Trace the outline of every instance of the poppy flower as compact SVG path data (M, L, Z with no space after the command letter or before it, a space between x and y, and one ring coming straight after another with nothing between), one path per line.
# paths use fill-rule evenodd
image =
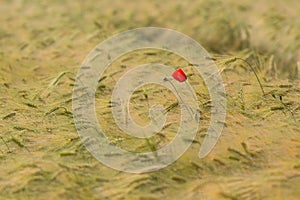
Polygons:
M187 78L186 73L185 75L184 71L180 68L176 70L172 75L173 78L180 82L184 82Z

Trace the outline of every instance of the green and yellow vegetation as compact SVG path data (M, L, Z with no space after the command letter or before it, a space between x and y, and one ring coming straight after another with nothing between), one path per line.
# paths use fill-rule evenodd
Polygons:
M50 1L0 0L0 199L169 199L229 199L233 200L248 199L300 199L300 193L300 34L300 4L299 0L232 1L207 0L167 1L118 1L56 0ZM136 90L132 97L130 106L135 120L142 125L148 122L148 108L157 103L162 104L169 113L168 121L160 134L145 140L130 137L118 129L110 112L110 96L114 85L121 75L139 64L159 62L176 68L180 66L185 67L189 81L197 93L201 115L201 121L198 134L188 151L178 160L168 167L156 172L141 174L129 174L110 169L95 159L85 148L76 131L72 114L72 98L73 86L77 71L85 57L97 44L115 34L123 31L146 26L152 26L170 28L181 32L193 38L205 47L216 60L226 87L228 112L225 127L221 137L211 154L205 158L200 160L197 156L210 119L210 98L202 79L188 62L180 57L164 51L150 50L129 53L115 61L104 74L105 78L99 82L96 97L96 110L101 126L113 143L127 150L139 152L152 151L165 145L173 138L172 134L179 124L179 109L177 100L171 92L161 87L147 85Z

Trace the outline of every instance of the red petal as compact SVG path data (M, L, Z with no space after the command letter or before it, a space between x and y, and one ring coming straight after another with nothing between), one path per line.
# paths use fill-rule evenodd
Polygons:
M179 69L176 70L172 75L173 78L180 82L184 82L187 78L187 77L183 70L179 68Z

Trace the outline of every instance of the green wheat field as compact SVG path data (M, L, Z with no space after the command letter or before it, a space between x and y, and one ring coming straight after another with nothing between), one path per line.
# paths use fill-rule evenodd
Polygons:
M74 1L68 0L38 1L19 0L0 0L0 199L55 199L107 199L152 200L156 199L205 200L225 199L232 200L254 199L287 200L300 199L300 11L300 2L296 0L234 1L206 0L168 1L108 0L95 1L83 0ZM180 122L180 107L176 98L169 90L151 84L143 86L133 93L130 104L133 119L139 124L144 125L149 122L148 111L151 106L158 103L164 106L168 114L167 122L160 133L148 139L138 139L125 134L117 127L111 112L110 98L116 81L129 70L144 63L161 63L176 68L181 67L187 72L189 82L196 92L201 115L198 134L190 147L174 164L155 172L140 174L130 174L114 170L103 165L89 153L78 136L73 120L72 103L72 93L77 71L86 56L96 45L115 34L135 28L148 26L168 28L184 33L199 42L213 57L223 79L227 95L227 114L225 126L219 141L211 153L203 159L198 159L198 153L210 121L211 100L203 80L190 63L177 55L164 51L152 49L131 52L114 61L105 72L103 78L99 82L95 99L97 116L101 126L112 143L128 151L147 152L161 148L173 139Z

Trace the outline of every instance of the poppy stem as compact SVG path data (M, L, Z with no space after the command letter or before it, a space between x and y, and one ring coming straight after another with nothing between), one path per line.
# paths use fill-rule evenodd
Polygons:
M196 101L197 101L197 97L196 96L193 92L193 89L190 84L189 85L187 81L185 81L185 83L189 88L189 89L193 96L195 100Z
M191 116L192 119L193 117L193 110L191 114L191 111L187 105L186 105L181 97L178 92L174 84L166 77L165 76L164 81L168 81L174 89L177 94L177 95L179 98L181 102L184 106L185 107L186 107Z

